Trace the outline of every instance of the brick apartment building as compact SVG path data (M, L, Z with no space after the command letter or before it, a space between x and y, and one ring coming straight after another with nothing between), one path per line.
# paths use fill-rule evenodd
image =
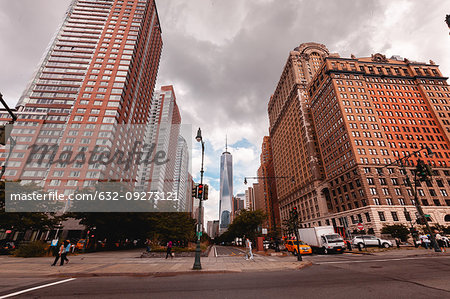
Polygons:
M311 43L302 45L291 53L275 93L269 103L269 114L275 170L276 175L293 175L296 181L293 185L278 186L281 217L287 219L291 208L297 206L303 226L333 225L355 231L357 223L362 223L366 232L380 234L383 225L398 224L415 225L416 211L412 190L405 183L405 170L393 162L398 159L427 146L435 153L432 157L426 156L424 151L405 162L406 174L413 180L416 159L420 158L433 167L434 177L428 182L423 182L417 189L419 200L426 214L431 215L431 224L450 225L450 195L449 141L450 95L446 81L435 64L414 62L395 56L389 59L379 53L367 58L340 58L338 54L329 55L323 46ZM305 64L309 76L305 76ZM298 63L302 60L310 61Z
M268 106L269 121L270 125L269 129L275 176L280 177L291 177L294 181L288 183L284 180L276 180L276 188L280 209L281 220L287 219L291 208L296 205L304 219L312 219L326 215L328 211L324 194L318 191L327 186L324 181L324 173L318 145L314 131L312 116L307 99L307 85L312 79L315 73L320 67L325 57L329 56L329 51L324 45L315 43L305 43L291 51L275 91L271 97Z
M258 187L257 208L263 210L267 215L267 221L263 226L272 231L280 231L281 227L279 208L279 204L277 194L275 173L274 169L270 137L264 135L261 149L260 162L260 166L258 170L258 177L263 178L258 180L259 188ZM291 184L291 180L288 178L278 178L285 184Z
M126 168L122 165L112 163L108 165L81 163L51 163L50 154L33 156L27 148L31 144L59 144L58 157L65 151L76 153L83 151L88 154L96 145L105 150L119 148L131 152L133 140L139 139L122 131L125 125L135 125L139 128L134 133L142 134L149 116L151 100L156 80L162 48L161 30L155 0L136 0L132 1L116 0L72 0L61 25L50 44L33 77L16 106L15 112L18 118L14 125L14 130L17 143L9 158L4 178L8 180L20 180L22 184L34 183L48 191L58 191L67 195L85 187L91 186L100 180L122 180L133 182L137 174L137 167ZM11 118L3 109L0 114L0 121L5 124ZM7 157L9 149L2 149L3 158ZM43 156L43 164L34 162ZM24 162L31 156L31 163Z

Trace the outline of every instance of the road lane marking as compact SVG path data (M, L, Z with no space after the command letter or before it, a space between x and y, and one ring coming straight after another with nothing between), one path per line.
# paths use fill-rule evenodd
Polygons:
M431 258L429 257L412 257L410 258L396 258L388 259L384 259L360 260L356 260L336 261L326 261L317 263L313 262L313 263L318 265L325 264L336 264L355 263L361 263L380 262L397 261L406 260L425 259Z
M69 278L71 279L66 279L64 280L51 283L35 287L27 289L12 293L6 295L0 296L0 299L8 298L11 297L15 296L28 292L43 288L59 284L71 281L77 279L75 278Z

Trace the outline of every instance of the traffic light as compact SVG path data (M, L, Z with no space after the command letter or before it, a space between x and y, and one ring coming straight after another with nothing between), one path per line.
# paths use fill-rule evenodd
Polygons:
M199 199L202 200L203 198L204 185L203 184L199 184L198 187L197 194Z
M421 225L425 225L427 223L425 222L430 222L431 220L431 216L427 214L426 214L422 217L423 216L419 216L416 220L416 223Z
M417 177L418 177L420 181L427 181L433 174L432 170L430 165L426 164L425 163L425 162L419 159L417 162L416 171Z
M293 207L291 211L292 218L296 219L298 218L298 214L297 207Z
M420 217L416 219L416 223L421 225L425 225L425 221L423 217Z
M433 176L433 172L432 168L429 164L425 164L425 166L426 172L429 177Z
M192 196L193 198L197 198L198 193L197 192L198 186L199 185L194 183L192 190Z
M206 183L203 188L204 189L203 192L203 200L207 200L208 198L208 191L209 187Z

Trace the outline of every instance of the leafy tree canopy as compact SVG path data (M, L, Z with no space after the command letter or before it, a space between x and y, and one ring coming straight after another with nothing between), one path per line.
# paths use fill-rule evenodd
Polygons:
M267 216L264 212L260 210L252 211L247 210L243 210L233 221L230 225L227 231L220 236L218 242L229 242L233 240L237 237L241 237L245 236L251 239L255 239L258 234L257 230L263 223Z
M39 229L44 230L52 229L60 220L65 219L61 216L58 216L53 213L33 212L5 212L5 182L1 180L0 185L0 229L11 229L23 232L30 229L35 230ZM18 183L14 183L14 193L19 193L26 192L24 193L40 192L40 188L34 184L21 185ZM21 202L17 202L17 204L28 204ZM36 204L29 207L36 208Z
M398 238L402 241L406 241L410 233L409 229L404 225L399 224L397 225L392 225L384 226L382 229L382 234L389 234L394 238Z

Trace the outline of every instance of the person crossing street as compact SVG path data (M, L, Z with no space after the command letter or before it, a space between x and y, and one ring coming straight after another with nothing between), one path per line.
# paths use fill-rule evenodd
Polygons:
M66 240L64 243L65 248L64 251L64 252L61 257L61 262L60 266L62 266L65 261L67 265L69 263L69 259L67 257L68 253L69 254L71 247L71 245L70 240Z
M254 261L254 257L252 251L252 242L247 238L245 238L246 251L245 258L247 260L249 260L250 259Z
M55 259L52 265L50 266L56 266L56 264L61 257L61 259L60 266L64 266L63 265L64 260L63 255L65 252L65 245L63 244L61 244L59 248L59 250L56 255Z

